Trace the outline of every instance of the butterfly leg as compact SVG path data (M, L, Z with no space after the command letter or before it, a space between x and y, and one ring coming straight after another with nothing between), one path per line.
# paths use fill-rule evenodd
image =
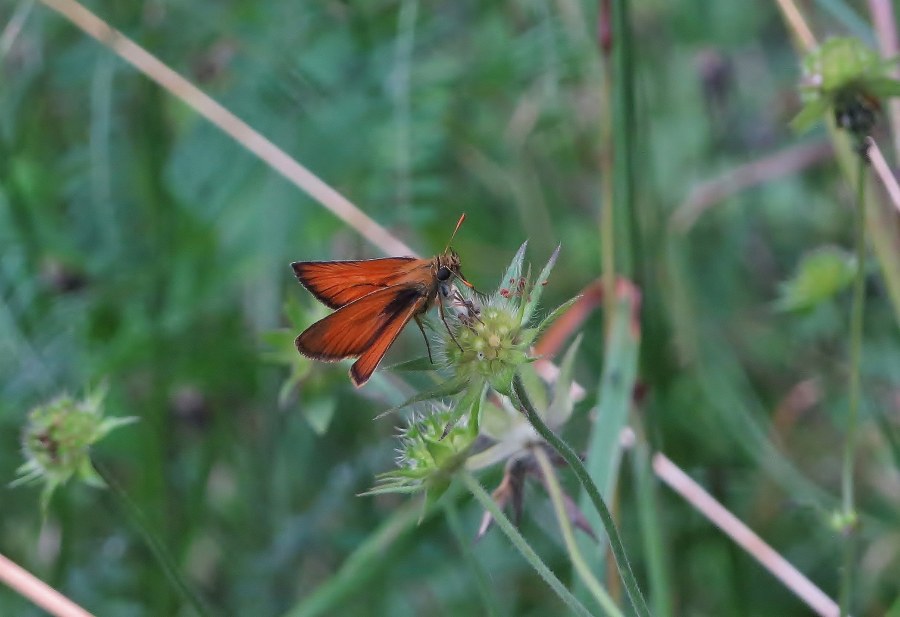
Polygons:
M447 329L448 333L453 341L462 353L463 350L461 346L454 335L448 323L447 322L444 310L443 302L440 293L437 297L438 303L440 316L442 321Z
M422 334L426 344L426 347L430 363L434 364L431 352L430 345L428 338L426 334L422 322L417 314L414 318Z

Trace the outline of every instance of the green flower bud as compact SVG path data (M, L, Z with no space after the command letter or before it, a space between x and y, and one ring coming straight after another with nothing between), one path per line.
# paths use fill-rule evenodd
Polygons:
M54 490L74 476L90 485L101 487L105 485L92 466L89 453L90 447L118 426L134 422L137 418L103 418L103 405L106 389L102 388L78 401L67 395L62 395L46 404L36 407L29 412L27 425L23 434L23 451L26 461L17 471L19 476L13 485L37 482L44 482L41 504L45 511Z
M428 414L414 414L406 428L400 431L400 445L397 451L397 469L379 476L379 485L364 494L378 494L391 492L406 493L425 491L428 500L435 500L446 491L455 472L462 466L477 435L468 429L466 417L460 418L456 411L444 405L434 405Z
M792 121L793 129L802 132L831 112L837 126L850 132L860 143L873 129L881 104L880 99L900 95L900 83L892 78L891 73L894 61L884 60L854 37L831 38L804 58L800 92L805 106Z

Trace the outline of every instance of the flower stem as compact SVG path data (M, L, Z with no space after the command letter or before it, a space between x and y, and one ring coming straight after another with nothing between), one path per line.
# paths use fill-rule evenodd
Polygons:
M166 548L150 527L145 517L138 506L134 503L109 471L97 461L93 461L95 468L123 509L131 523L145 542L169 580L185 601L191 605L197 615L201 617L208 617L210 614L204 602L190 586L179 571L174 559Z
M850 331L850 350L849 401L842 471L842 523L845 536L843 568L840 595L840 612L842 616L849 615L852 604L857 543L854 474L858 419L861 394L861 366L865 293L866 228L865 187L867 160L866 152L862 151L859 157L855 211L855 229L856 271L853 288Z
M454 500L446 499L443 506L449 527L476 581L488 617L499 617L502 613L498 605L497 600L491 589L491 584L484 570L475 557L471 548L471 539L466 537L460 518L458 510Z
M622 612L604 588L596 578L579 550L564 502L562 490L552 464L542 446L532 448L532 452L541 470L549 494L565 545L576 573L580 576L586 587L594 597L605 613L614 617L624 617Z
M458 474L467 488L491 515L496 523L534 569L573 612L583 617L591 617L591 613L579 601L562 583L540 558L487 492L470 472L463 470Z
M589 496L600 516L608 536L611 548L619 569L620 576L637 614L641 617L649 617L651 613L641 593L625 552L624 546L620 538L611 514L603 499L580 458L572 448L552 431L542 420L529 399L520 375L516 374L513 381L513 388L522 410L536 431L561 455L571 468Z

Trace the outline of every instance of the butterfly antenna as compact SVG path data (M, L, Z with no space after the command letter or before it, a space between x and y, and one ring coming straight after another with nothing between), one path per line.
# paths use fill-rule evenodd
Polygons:
M464 221L466 217L466 213L462 213L450 238L448 242L444 252L448 251L453 240L456 234Z

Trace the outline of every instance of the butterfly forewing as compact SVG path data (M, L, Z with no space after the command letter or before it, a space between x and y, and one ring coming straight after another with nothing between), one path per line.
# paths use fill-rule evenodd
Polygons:
M316 262L294 262L292 267L298 279L317 299L330 308L340 308L377 290L409 282L410 274L415 275L422 269L429 270L433 261L409 257L394 257L367 260Z

